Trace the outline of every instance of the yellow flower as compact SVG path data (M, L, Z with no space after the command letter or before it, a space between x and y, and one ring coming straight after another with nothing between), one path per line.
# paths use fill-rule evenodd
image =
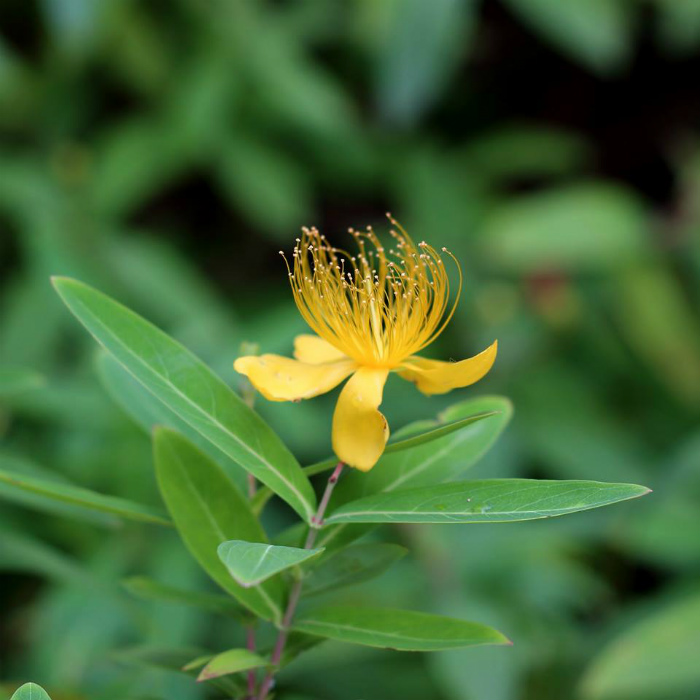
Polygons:
M387 421L378 409L389 372L396 371L400 377L413 382L423 394L440 394L475 383L489 371L496 357L497 342L476 356L454 363L426 359L415 356L442 332L454 313L457 301L449 307L449 278L440 254L424 241L416 245L392 217L394 248L387 253L370 227L362 233L350 229L359 249L355 256L330 245L316 228L304 229L294 251L292 268L287 264L294 298L299 311L316 335L300 335L295 340L294 359L269 354L238 358L234 365L236 371L246 376L266 399L277 401L300 401L328 392L350 376L339 397L333 418L332 439L334 450L340 461L363 471L371 470L383 453L389 434ZM461 270L454 256L443 248L444 252L456 263L459 276L458 299L462 284Z

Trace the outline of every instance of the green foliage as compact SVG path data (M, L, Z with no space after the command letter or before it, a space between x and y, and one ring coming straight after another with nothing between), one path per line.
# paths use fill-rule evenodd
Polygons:
M225 541L239 537L265 542L265 533L251 511L248 503L219 467L179 434L161 427L154 433L154 461L161 493L176 526L191 553L218 584L233 595L242 604L265 619L280 619L282 614L282 588L279 581L254 588L247 588L236 583L217 556L217 547Z
M355 607L330 607L322 608L299 619L295 624L295 629L322 637L355 644L407 651L436 651L488 644L509 644L508 640L500 633L484 625L450 618L404 610Z
M697 664L697 653L700 643L700 595L695 592L642 617L616 636L594 661L584 678L582 686L582 697L597 699L624 697L650 697L681 696L687 693L692 694L700 685L700 671Z
M466 523L519 521L553 517L590 509L645 495L650 490L638 485L577 481L542 481L519 479L495 479L458 482L435 486L393 491L363 498L340 507L326 518L326 525L355 522L364 523Z
M47 693L38 685L34 683L26 683L17 690L12 696L11 700L51 700Z
M235 540L221 543L217 551L220 558L236 582L245 587L256 586L272 576L288 569L299 565L321 554L324 549L303 549Z
M430 399L390 377L382 408L393 430L385 456L368 475L345 470L328 506L329 515L411 489L455 489L495 477L649 483L655 493L634 503L547 522L444 527L406 523L329 523L316 534L317 557L276 573L262 584L282 610L297 581L302 581L297 623L331 607L422 610L459 621L474 619L505 631L516 644L399 655L292 631L273 693L281 700L424 700L694 699L698 693L694 600L700 551L697 419L700 406L700 289L698 113L692 85L700 44L700 4L695 0L513 0L492 4L470 0L318 2L153 3L43 0L37 3L0 3L0 589L2 597L0 697L7 700L24 678L40 679L55 700L194 700L247 696L247 670L196 682L202 668L224 650L242 650L254 625L257 654L269 664L278 630L257 586L240 587L215 553L226 539L303 548L315 500L336 460L329 459L332 398L287 405L252 397L231 366L245 341L287 356L304 324L294 311L277 249L290 251L297 226L316 223L334 244L345 247L345 227L380 223L388 207L416 239L447 246L461 262L466 282L455 318L427 354L439 359L465 358L498 337L500 351L494 370L477 387ZM116 323L93 312L109 308L138 332L99 351L66 311L47 281L52 274L84 280L167 331L170 341L129 312L75 282L64 283L73 304L94 302L88 323ZM152 470L151 434L162 425L183 466L167 464L177 519ZM255 497L248 501L252 458L238 438L264 454L283 479L259 463ZM185 389L201 408L176 402L174 389ZM136 371L128 347L154 361ZM212 394L224 430L212 424ZM175 527L153 527L152 519L180 521ZM255 417L235 394L255 403ZM269 668L252 669L258 684Z
M70 309L103 346L139 381L181 418L284 498L306 519L311 518L314 496L309 483L295 459L263 421L207 367L177 343L139 316L104 295L77 281L66 279L54 279L54 285Z

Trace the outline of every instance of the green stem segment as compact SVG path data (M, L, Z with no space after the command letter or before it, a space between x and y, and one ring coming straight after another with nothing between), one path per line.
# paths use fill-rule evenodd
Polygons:
M279 665L287 640L293 619L301 594L303 579L299 578L294 584L291 590L284 616L271 658L272 669L266 675L262 682L257 700L266 700L274 681L275 668ZM339 462L329 479L316 513L311 519L310 527L304 547L306 549L311 549L315 542L319 528L322 526L325 512L336 484L344 467L343 462Z

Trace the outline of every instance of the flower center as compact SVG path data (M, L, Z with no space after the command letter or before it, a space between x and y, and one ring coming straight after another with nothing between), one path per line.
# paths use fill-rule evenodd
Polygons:
M421 350L440 334L454 313L462 284L461 268L452 254L442 249L457 265L459 280L457 299L449 310L449 280L442 258L433 247L424 242L416 245L404 230L391 216L387 215L394 228L389 232L395 241L387 253L370 226L363 233L350 228L359 250L355 255L331 246L315 227L303 229L293 253L293 266L287 264L292 291L299 311L312 329L321 337L363 366L394 368L409 356Z

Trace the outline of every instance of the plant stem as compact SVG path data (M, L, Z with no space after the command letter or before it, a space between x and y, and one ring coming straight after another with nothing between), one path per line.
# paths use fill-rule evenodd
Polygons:
M293 619L301 594L303 579L299 578L292 587L281 626L271 657L271 663L273 667L267 674L262 682L258 696L258 700L266 700L269 691L273 685L275 669L279 664L286 644ZM319 528L322 526L325 512L336 484L344 467L344 462L339 462L329 479L315 515L311 519L311 523L304 547L306 549L311 549L315 542Z

